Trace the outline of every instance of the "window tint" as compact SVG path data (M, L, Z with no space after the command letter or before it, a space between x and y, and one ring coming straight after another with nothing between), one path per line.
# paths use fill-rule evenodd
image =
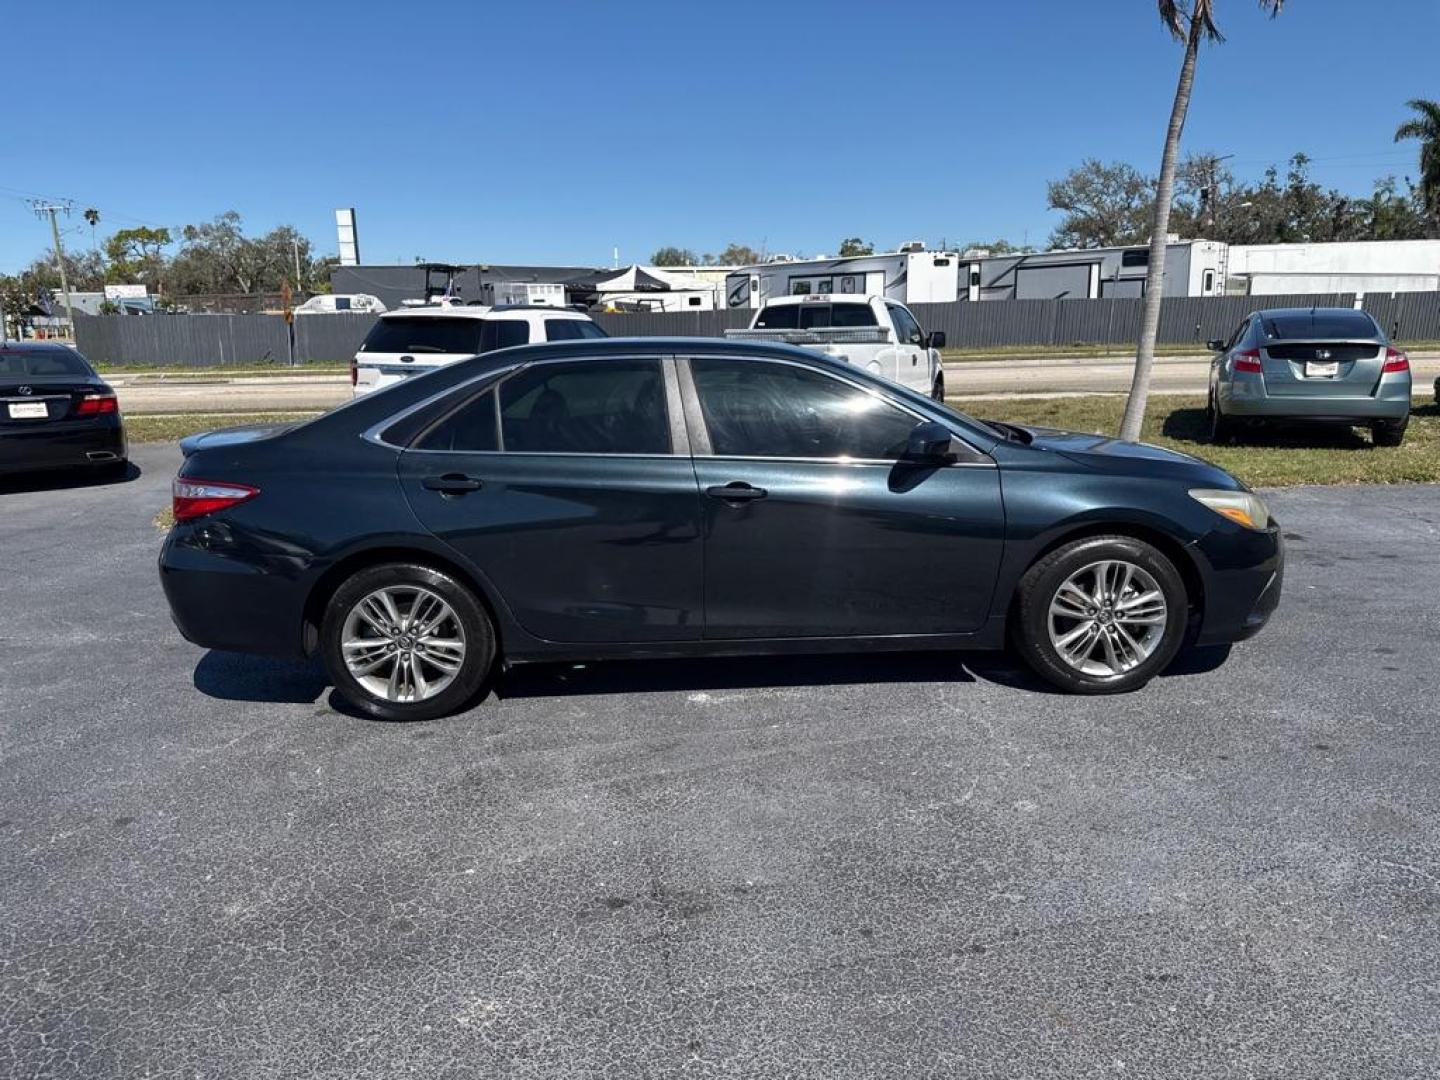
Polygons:
M381 318L367 335L361 347L361 352L400 353L445 353L471 355L481 351L481 325L492 325L476 318L415 317Z
M1260 317L1265 339L1272 340L1369 338L1377 336L1381 332L1369 315L1361 311L1316 310L1285 314L1263 313Z
M797 329L799 325L799 317L800 305L785 304L779 305L767 306L761 309L754 325L756 329Z
M869 304L861 303L846 303L842 302L830 306L829 325L836 327L877 327L878 321Z
M1127 250L1123 252L1121 261L1123 267L1130 267L1149 266L1149 250L1145 248Z
M80 354L68 349L48 349L2 348L0 352L0 376L42 376L51 375L74 376L89 376L93 373L88 364Z
M918 336L923 336L919 324L905 308L895 303L888 306L897 334L897 340L901 343L913 343Z
M415 445L417 449L437 451L462 452L494 451L499 449L494 391L488 391L454 411L422 435Z
M691 361L695 385L715 455L799 458L841 458L893 460L903 455L915 418L880 398L834 378L796 366L747 360L698 358Z
M1248 316L1238 326L1225 345L1226 352L1227 351L1237 346L1243 337L1249 325L1250 320Z
M570 364L544 364L525 369L504 382L500 389L503 447L508 452L669 454L671 450L662 372L658 360L605 360Z
M552 341L602 338L608 336L597 324L585 319L545 319L544 324L546 340Z
M480 351L485 352L527 344L530 338L528 321L507 319L486 319L483 323Z

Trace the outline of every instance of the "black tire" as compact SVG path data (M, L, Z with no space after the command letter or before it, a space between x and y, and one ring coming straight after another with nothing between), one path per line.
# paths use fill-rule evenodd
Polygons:
M1207 417L1210 443L1223 444L1233 441L1236 429L1233 421L1223 415L1219 408L1213 390L1209 397L1207 409Z
M1184 582L1172 562L1152 545L1130 536L1108 535L1081 539L1060 547L1035 563L1023 577L1016 591L1016 616L1011 622L1011 638L1018 652L1039 676L1064 691L1079 694L1107 694L1127 692L1142 687L1170 664L1186 639L1189 621L1189 602ZM1089 565L1110 560L1129 563L1145 571L1157 585L1166 603L1164 629L1159 629L1154 649L1144 660L1120 674L1104 677L1084 672L1064 660L1049 633L1051 604L1062 584Z
M470 703L479 693L494 664L496 653L496 632L487 611L472 591L444 572L422 565L395 563L369 567L351 576L333 593L326 605L320 629L320 652L330 678L340 696L363 713L384 720L407 721L431 720L458 711ZM381 588L403 589L418 587L428 590L449 605L463 633L464 657L450 684L432 696L416 701L388 700L365 688L351 672L344 661L341 642L345 621L354 607Z
M1371 424L1372 443L1378 447L1397 447L1401 445L1409 422L1408 414L1404 419L1397 421L1377 421Z
M943 372L937 374L932 388L931 395L932 399L943 404L945 400L945 381Z

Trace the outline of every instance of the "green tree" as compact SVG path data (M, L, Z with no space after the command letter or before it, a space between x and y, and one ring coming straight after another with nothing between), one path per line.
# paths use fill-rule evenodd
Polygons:
M1440 226L1440 101L1421 99L1408 101L1408 107L1418 115L1400 125L1395 132L1395 141L1420 140L1420 179L1418 190L1424 209L1435 225Z
M1096 159L1088 159L1063 178L1047 185L1049 207L1066 215L1050 238L1052 248L1086 248L1130 245L1143 242L1148 234L1149 220L1155 196L1156 182L1125 162L1104 163Z
M853 237L842 240L839 249L840 258L870 255L874 253L874 245L858 237Z
M693 266L698 264L695 254L689 249L667 246L659 249L653 253L650 259L650 265L662 267Z
M990 241L973 241L962 246L960 250L964 252L975 250L985 250L990 252L992 256L999 256L1030 253L1035 251L1034 247L1016 245L1005 239L1001 238Z
M1175 189L1181 137L1191 97L1201 42L1222 42L1223 38L1214 20L1214 0L1157 0L1158 14L1175 39L1185 44L1182 63L1166 135L1149 236L1150 248L1135 369L1119 437L1127 441L1138 440L1144 418L1159 326L1163 290L1166 241ZM1282 11L1284 0L1260 0L1261 6L1274 17Z
M728 266L741 266L754 265L762 262L759 253L754 249L748 246L731 242L717 257L719 265Z
M143 283L157 291L163 291L163 281L166 264L164 250L174 242L169 229L142 227L119 230L106 241L105 250L109 265L106 271L106 279L114 283Z

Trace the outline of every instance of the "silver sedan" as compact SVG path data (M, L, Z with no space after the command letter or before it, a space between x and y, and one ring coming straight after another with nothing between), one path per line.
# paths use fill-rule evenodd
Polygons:
M1211 368L1208 412L1214 441L1227 441L1242 424L1273 420L1325 422L1369 427L1376 446L1399 446L1403 438L1411 409L1411 371L1407 356L1392 346L1387 336L1368 313L1350 308L1300 308L1259 311L1246 317L1228 340L1212 340L1208 346L1217 353Z

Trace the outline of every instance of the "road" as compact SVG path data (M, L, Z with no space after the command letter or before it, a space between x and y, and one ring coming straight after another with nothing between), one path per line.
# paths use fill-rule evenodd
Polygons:
M518 670L470 714L429 724L383 724L336 712L315 669L199 650L175 635L156 581L157 512L178 459L174 446L140 446L142 476L125 484L0 493L0 911L0 1076L88 1078L703 1077L1299 1077L1434 1078L1440 1065L1440 710L1433 695L1440 642L1440 488L1296 489L1270 499L1290 538L1286 597L1270 629L1216 667L1211 655L1125 698L1069 698L1046 692L1003 656L859 656L816 660L617 663Z
M330 408L350 398L347 374L292 376L249 376L230 380L218 375L212 380L163 382L153 378L113 376L122 409L130 414L229 411L288 411ZM1134 363L1125 359L1047 359L948 363L947 384L951 397L994 397L1026 394L1055 395L1104 392L1119 393L1128 390ZM1157 358L1152 384L1153 392L1206 394L1209 356ZM1428 402L1435 377L1440 376L1440 352L1412 356L1417 393Z

